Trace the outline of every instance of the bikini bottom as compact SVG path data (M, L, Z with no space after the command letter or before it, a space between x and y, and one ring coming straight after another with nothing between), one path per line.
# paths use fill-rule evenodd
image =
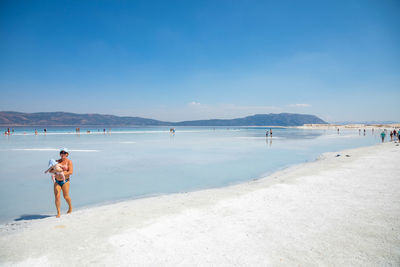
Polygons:
M63 185L69 181L69 178L64 181L62 179L61 181L57 180L55 180L56 183L62 187Z

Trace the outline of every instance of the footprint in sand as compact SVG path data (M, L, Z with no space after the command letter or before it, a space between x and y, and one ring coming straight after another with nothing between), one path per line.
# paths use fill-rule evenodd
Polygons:
M56 225L55 228L65 228L65 225Z

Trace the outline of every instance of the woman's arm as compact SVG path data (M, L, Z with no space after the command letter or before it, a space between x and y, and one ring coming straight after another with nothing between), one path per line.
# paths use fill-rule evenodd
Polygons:
M68 160L68 165L67 163L68 167L68 170L63 172L65 176L69 177L69 176L73 174L73 165L71 160Z

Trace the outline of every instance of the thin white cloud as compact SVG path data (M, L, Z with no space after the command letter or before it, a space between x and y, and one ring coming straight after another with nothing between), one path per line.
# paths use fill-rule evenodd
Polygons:
M189 103L189 105L194 106L198 106L203 105L201 103L194 101L193 101Z
M297 107L304 108L311 107L311 105L309 104L291 104L287 106L292 107Z

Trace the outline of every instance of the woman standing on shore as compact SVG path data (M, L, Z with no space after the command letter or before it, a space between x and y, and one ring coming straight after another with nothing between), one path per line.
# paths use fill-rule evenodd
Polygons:
M61 191L63 192L63 196L67 203L69 207L67 213L71 213L72 212L72 208L71 199L69 195L69 191L70 183L69 181L71 176L73 172L73 166L72 161L67 158L69 154L68 149L64 148L63 147L60 151L60 157L61 157L57 162L65 166L64 174L65 178L65 183L61 176L56 176L55 179L54 187L55 203L57 211L57 216L55 217L59 218L60 216L60 197Z

